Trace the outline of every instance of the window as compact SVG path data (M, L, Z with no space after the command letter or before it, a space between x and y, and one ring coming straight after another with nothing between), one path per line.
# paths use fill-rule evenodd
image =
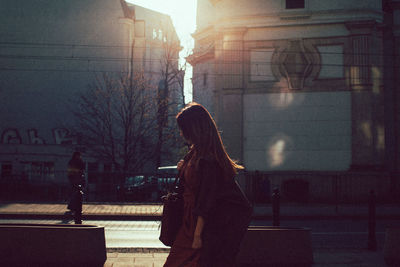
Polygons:
M12 166L11 162L3 162L1 166L1 178L11 177L10 176L12 175Z
M250 52L250 81L254 82L267 81L271 81L275 80L275 79L272 72L271 66L272 56L274 52L274 48L267 48L263 49L252 49Z
M145 22L143 21L137 20L135 24L135 37L145 37ZM153 31L153 40L154 38L154 29Z
M103 170L102 183L114 183L113 178L115 178L115 175L113 175L112 170L112 164L109 164L107 163L103 165Z
M286 0L286 9L301 9L305 8L305 0Z
M204 73L203 76L203 86L207 86L207 83L208 73Z
M112 171L112 164L106 163L103 165L103 171L109 173Z
M50 181L55 179L54 162L21 162L22 166L22 171L28 180L33 181L38 181L43 182Z
M98 179L98 163L93 162L89 162L88 165L88 174L87 172L88 183L92 184L95 183L99 182Z
M331 45L329 46L318 46L317 48L319 52L321 59L321 69L319 75L319 79L340 78L344 78L344 66L343 45Z
M161 42L163 39L163 33L161 29L159 29L158 32L158 37Z

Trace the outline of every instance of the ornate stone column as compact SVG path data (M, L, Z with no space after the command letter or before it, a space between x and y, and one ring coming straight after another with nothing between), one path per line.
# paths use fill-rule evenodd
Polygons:
M222 131L222 135L224 143L231 157L237 160L243 161L243 105L244 81L244 50L243 37L247 29L245 28L233 28L231 29L221 29L221 41L216 46L217 73L218 77L217 85L218 109L218 123Z
M394 51L394 65L395 75L393 83L395 87L394 89L397 93L396 98L396 107L395 116L397 128L396 131L397 144L396 151L397 156L396 167L396 171L400 173L400 143L399 139L400 127L400 19L399 21L400 15L400 0L398 0L393 2L393 8L394 16L397 17L396 23L393 25L394 45L395 50ZM397 179L400 180L399 176Z
M379 57L378 55L382 53L382 44L376 21L357 21L345 23L350 33L348 41L350 50L346 56L346 64L348 83L352 93L352 167L358 169L366 170L382 166L384 159L384 124L382 82L382 69Z
M400 126L400 70L400 0L386 0L384 6L385 17L384 22L384 41L385 47L384 51L385 73L384 79L385 85L385 120L388 124L386 134L386 162L387 168L391 173L391 187L393 196L399 199L400 185L400 139L399 141Z

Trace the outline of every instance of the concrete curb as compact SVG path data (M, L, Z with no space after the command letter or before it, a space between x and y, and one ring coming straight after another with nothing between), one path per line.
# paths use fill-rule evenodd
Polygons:
M161 216L153 215L120 215L116 214L112 215L92 214L83 214L82 217L83 220L128 220L152 221L157 221L161 220ZM25 214L27 213L0 213L0 219L38 219L43 220L47 219L52 220L50 219L58 220L73 219L72 215L57 214L37 213Z
M129 220L158 221L161 219L162 211L162 204L138 203L97 203L85 202L83 212L83 220ZM282 205L280 211L280 220L319 220L323 219L336 220L344 219L359 220L368 220L368 208L364 206L337 206L329 205L313 206L291 205ZM0 218L5 219L53 219L57 220L70 219L71 215L65 214L66 208L65 203L48 203L0 202ZM400 220L400 205L387 205L385 206L377 206L376 215L376 219L387 219ZM272 220L272 206L254 206L253 220Z
M82 217L83 220L118 220L122 221L126 220L149 221L161 221L161 215L143 214L138 215L132 214L133 215L123 214L83 214ZM314 215L306 214L304 215L281 215L279 220L323 220L327 219L332 220L340 220L344 219L359 220L368 220L368 215L349 215L345 214L329 215ZM59 220L70 219L73 217L70 215L61 214L39 213L0 213L0 219L47 219L52 220L50 219ZM264 215L260 214L256 214L252 216L252 220L272 220L272 215L268 214ZM400 220L400 215L376 215L376 219L396 220Z
M106 248L107 253L169 253L170 249L171 248L149 248L131 247L113 247L109 248Z

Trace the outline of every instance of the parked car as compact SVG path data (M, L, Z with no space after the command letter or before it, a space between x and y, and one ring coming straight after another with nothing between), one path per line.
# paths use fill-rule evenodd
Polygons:
M177 172L176 166L159 167L157 174L143 174L128 176L126 177L121 185L117 186L118 198L122 201L128 201L151 202L161 202L161 197L171 190L174 183Z
M177 175L178 174L177 167L178 166L167 166L163 167L159 167L158 170L158 186L160 199L162 195L164 195L173 190L173 186Z
M119 199L125 201L149 201L149 196L154 189L157 187L152 185L154 184L148 182L148 176L144 175L135 175L133 176L126 176L122 184L117 187L118 195Z

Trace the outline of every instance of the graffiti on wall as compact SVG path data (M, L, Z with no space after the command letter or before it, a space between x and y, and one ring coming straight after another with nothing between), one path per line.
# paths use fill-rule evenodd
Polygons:
M45 144L44 140L42 138L38 137L37 130L35 129L28 129L28 139L30 144Z
M21 144L22 142L22 140L17 129L8 129L4 131L3 132L1 138L1 143L4 144Z
M57 144L77 144L76 139L75 137L71 136L69 131L67 129L63 128L56 128L52 130L56 145Z
M52 131L52 135L54 140L45 140L38 135L37 129L27 129L27 138L28 144L42 145L48 143L48 144L53 143L61 145L66 145L70 144L73 145L77 144L77 139L75 136L71 135L69 130L64 128L53 128ZM23 142L20 134L18 130L14 128L10 128L3 131L1 135L1 144L22 144Z

